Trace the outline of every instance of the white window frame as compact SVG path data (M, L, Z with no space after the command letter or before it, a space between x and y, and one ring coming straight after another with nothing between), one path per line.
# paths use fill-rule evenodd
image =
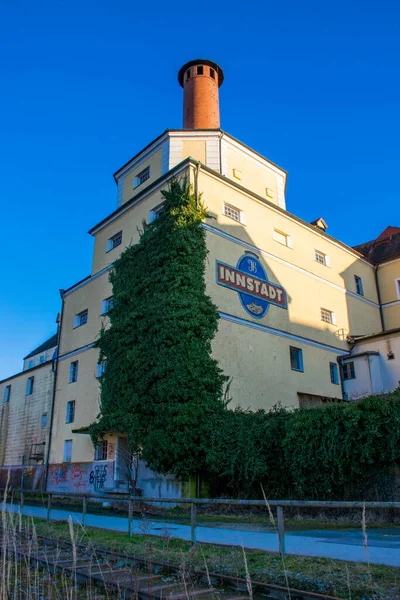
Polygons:
M69 379L69 383L74 383L76 382L78 378L79 368L79 361L72 361L70 362Z
M314 252L314 258L315 262L324 266L330 267L330 259L328 255L323 252L319 250L315 249ZM318 256L323 258L323 261L320 260L316 257Z
M330 310L323 307L321 307L320 312L320 317L322 322L333 325L336 325L336 316L334 312ZM329 314L330 318L329 320L324 319L323 317L323 313Z
M135 189L141 185L150 178L150 165L148 165L137 174L134 178L133 184L133 188Z
M273 239L278 243L289 248L293 248L292 241L292 237L278 229L273 228Z
M6 386L4 390L3 401L4 403L8 403L10 401L11 393L11 388L12 388L11 384L10 384Z
M63 462L70 463L72 462L72 439L67 439L69 440L64 440Z
M29 396L33 394L34 388L34 377L29 377L27 381L26 388L26 396Z
M70 424L74 423L75 419L75 400L72 400L67 402L66 409L66 424Z
M88 318L88 309L84 309L86 310L80 312L75 315L74 320L74 328L80 327L86 324L87 324Z
M113 306L114 298L111 296L102 301L102 315L106 315ZM111 307L110 305L111 302Z
M330 362L329 364L330 378L331 383L335 385L339 385L340 382L339 377L339 371L338 364L334 362ZM332 374L334 374L333 378ZM331 368L334 367L334 369Z
M226 217L236 222L244 225L246 224L245 217L245 213L239 208L229 203L225 202L223 202L222 210L222 214ZM237 212L238 214L238 219L234 218L234 217L229 215L226 211L231 211L232 213Z
M164 203L161 203L148 212L148 224L150 224L159 218L162 213L164 209Z
M116 233L107 240L107 245L106 252L108 252L121 245L122 243L122 230Z
M289 349L289 354L291 370L295 371L296 372L304 372L303 352L301 348L290 346ZM297 355L299 358L299 368L296 368L292 366L292 350L295 350Z
M363 283L362 278L359 276L355 274L354 277L355 285L356 289L356 293L361 296L364 296Z
M106 440L100 440L96 446L95 448L94 457L94 461L103 461L107 460L108 456L108 441Z

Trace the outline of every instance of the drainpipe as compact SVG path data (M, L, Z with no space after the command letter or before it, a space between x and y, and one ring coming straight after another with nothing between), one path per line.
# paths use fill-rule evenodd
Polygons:
M195 186L194 184L195 189L196 203L196 207L198 210L199 198L198 183L198 179L200 167L200 162L197 162L195 172Z
M58 369L59 358L60 348L60 344L62 325L63 316L64 312L64 290L60 289L59 291L62 302L60 320L58 325L57 336L57 353L56 358L54 362L54 376L52 396L51 410L50 415L50 423L47 446L46 458L45 462L44 491L47 491L47 486L49 467L50 450L52 434L54 413L55 402L56 388Z
M374 267L375 280L376 286L379 305L380 316L382 331L386 330L383 311L381 300L380 287L379 285L378 272L379 265L378 265Z

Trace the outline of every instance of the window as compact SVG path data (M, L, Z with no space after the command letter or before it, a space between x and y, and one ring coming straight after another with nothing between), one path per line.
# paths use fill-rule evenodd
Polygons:
M107 249L106 251L108 252L112 250L118 246L121 245L122 241L122 231L120 231L107 240Z
M26 395L31 395L33 394L34 382L34 377L31 377L27 379Z
M224 203L223 208L223 214L229 218L240 223L244 224L245 221L244 216L244 212L242 211L238 208L232 205Z
M99 460L107 460L107 458L108 442L105 440L101 440L97 445L95 449L95 453L94 460L98 461Z
M106 361L103 361L97 364L97 377L101 377L104 373L106 369Z
M203 75L203 66L198 66L197 69L197 75Z
M150 178L150 166L148 166L140 172L134 179L134 188L138 187Z
M163 203L153 208L150 212L149 210L148 221L149 225L151 223L160 217L164 212L164 204Z
M315 261L321 264L326 266L330 266L329 263L329 257L325 254L317 250L315 250Z
M46 427L47 423L47 413L45 414L43 414L41 418L41 427Z
M350 362L346 363L343 363L342 369L343 375L343 379L346 380L354 379L356 378L355 371L354 362Z
M330 370L330 377L331 383L335 384L339 384L339 378L338 369L338 365L335 363L330 362L329 364Z
M321 308L321 321L331 324L336 324L336 320L335 315L333 312L328 310L324 308Z
M362 297L364 294L363 289L362 278L356 275L354 275L356 290L357 294L361 295Z
M400 278L395 280L397 295L400 300Z
M4 390L4 395L3 399L4 403L8 403L10 399L11 393L11 385L7 385Z
M65 440L64 443L64 454L63 461L66 462L71 462L72 456L72 440Z
M298 348L292 347L290 347L290 359L291 369L297 371L303 372L304 370L303 365L303 361L302 350Z
M46 357L43 355L41 356L40 356L39 360L39 364L43 364L45 361Z
M69 383L76 382L78 378L78 361L74 361L70 363Z
M109 297L109 298L103 300L102 303L102 314L106 314L113 308L113 304L114 302L113 297Z
M87 323L88 317L88 310L85 310L75 315L74 322L74 328L80 327L81 326Z
M66 413L66 423L72 423L74 422L75 410L75 401L69 401L67 402Z
M33 368L35 363L34 359L33 359L29 361L28 367L29 369Z
M187 77L187 81L190 77L191 75L191 71L189 68L186 73Z
M291 236L288 235L278 230L274 229L273 233L273 237L275 241L290 248L292 248L292 241Z
M215 73L214 69L210 68L210 76L213 78L215 78Z

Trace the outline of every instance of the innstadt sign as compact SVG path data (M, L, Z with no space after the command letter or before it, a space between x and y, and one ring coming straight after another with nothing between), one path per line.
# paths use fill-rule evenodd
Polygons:
M216 272L217 284L238 292L239 297L244 308L250 315L257 318L261 318L265 316L271 304L287 310L287 298L286 291L279 285L269 282L267 275L262 265L257 257L251 254L245 254L238 261L236 268L216 260Z

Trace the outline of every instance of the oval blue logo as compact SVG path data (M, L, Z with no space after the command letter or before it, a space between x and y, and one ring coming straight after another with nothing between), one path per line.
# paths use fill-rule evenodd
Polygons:
M268 278L262 265L256 256L249 254L244 254L239 260L237 264L237 269L263 281L268 282ZM238 293L243 307L252 317L263 318L267 313L270 303L260 298L241 292Z

